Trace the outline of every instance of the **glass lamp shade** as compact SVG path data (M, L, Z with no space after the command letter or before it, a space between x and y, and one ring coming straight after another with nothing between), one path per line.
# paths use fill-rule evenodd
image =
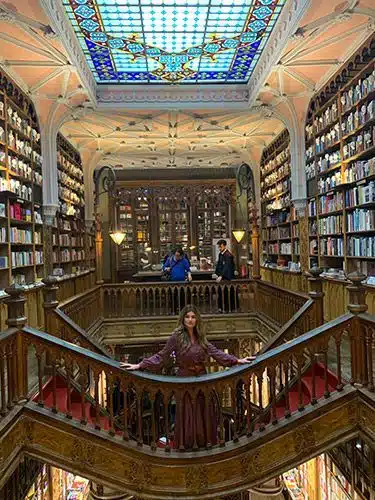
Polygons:
M114 243L118 245L120 245L123 241L125 237L125 233L120 231L121 230L118 230L110 232L110 236Z
M245 230L243 229L234 229L233 228L232 233L238 244L239 243L240 243L243 238L245 234Z

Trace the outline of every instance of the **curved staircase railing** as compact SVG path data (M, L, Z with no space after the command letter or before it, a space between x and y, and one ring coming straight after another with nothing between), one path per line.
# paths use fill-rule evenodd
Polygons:
M196 451L237 442L240 437L263 431L281 420L289 418L294 412L299 412L336 392L342 392L350 382L360 382L373 391L373 372L372 359L361 358L362 363L356 365L350 381L343 377L341 346L346 341L351 342L351 359L357 359L374 337L374 318L367 315L356 316L350 313L261 355L248 366L239 366L226 371L197 377L169 377L142 372L131 373L119 368L119 362L26 326L19 330L12 328L3 334L0 341L1 362L0 373L1 415L5 416L15 403L27 399L28 376L27 363L35 359L38 369L38 395L29 403L50 409L54 414L62 414L71 419L112 435L119 435L124 441L133 440L140 446L149 446L152 451L162 445L166 451L190 449ZM207 421L217 422L217 427L203 433L196 420L186 436L186 419L190 420L189 411ZM115 427L115 416L121 412L123 418L122 430ZM72 385L72 379L78 380L82 389L79 395ZM86 390L91 376L93 381L90 389L91 401L87 401ZM106 401L100 400L100 387L105 384ZM65 370L66 380L59 380L57 368ZM144 417L149 420L149 434L145 435ZM307 358L311 363L310 370L304 372ZM256 415L251 404L258 404L259 411ZM108 410L108 416L103 416L103 406ZM5 392L5 379L8 383Z
M0 440L12 427L13 420L24 422L29 426L23 431L20 450L42 459L46 450L54 448L43 437L56 427L60 435L69 436L69 444L58 448L68 461L71 453L85 453L81 471L89 475L94 463L97 470L98 462L86 454L85 449L114 449L118 460L123 456L124 467L135 467L135 476L130 472L125 476L110 469L117 479L115 483L133 493L147 491L150 498L161 498L167 490L139 473L139 461L145 459L150 471L169 466L175 467L179 478L184 473L186 480L178 495L185 498L205 493L208 484L215 484L216 491L232 492L234 488L257 484L283 470L272 468L259 470L251 465L253 446L258 450L253 460L263 464L262 451L272 437L292 433L297 460L307 457L315 447L318 429L323 433L318 423L326 411L333 412L335 425L331 439L344 439L361 429L357 425L356 403L369 405L374 398L374 368L372 348L375 337L375 318L365 313L366 308L359 277L349 289L351 299L350 312L259 355L253 363L212 374L190 378L168 377L142 372L137 373L124 371L115 360L26 326L22 290L12 289L8 301L9 328L0 335ZM232 467L241 467L234 480L227 484L209 471L216 471L233 459ZM31 368L35 363L37 367L37 392L29 394ZM192 471L199 474L202 466L206 472L193 481ZM304 433L314 428L315 437L309 440ZM308 447L305 454L299 435L304 438ZM97 480L106 481L102 471ZM339 423L345 414L342 430ZM152 496L156 485L159 492ZM140 476L140 483L134 482Z

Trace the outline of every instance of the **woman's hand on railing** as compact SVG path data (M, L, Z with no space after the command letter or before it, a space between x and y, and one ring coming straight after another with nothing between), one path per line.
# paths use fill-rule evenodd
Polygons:
M140 368L140 364L133 364L122 362L120 363L120 367L130 371L133 370L139 370Z
M255 360L257 358L254 356L249 356L245 358L243 358L238 360L237 364L247 364Z

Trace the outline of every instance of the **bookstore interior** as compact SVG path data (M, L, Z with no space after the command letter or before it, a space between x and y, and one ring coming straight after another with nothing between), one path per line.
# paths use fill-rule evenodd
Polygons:
M126 284L159 282L171 276L165 274L166 259L180 249L187 258L193 281L218 281L216 264L223 255L218 246L223 239L234 259L234 278L261 280L291 291L307 293L310 269L319 268L324 290L324 320L329 321L346 312L348 275L357 271L367 292L368 314L375 314L375 8L373 0L323 2L316 0L115 0L17 0L0 4L0 303L8 299L11 289L21 285L28 295L28 316L31 326L43 327L42 290L48 276L56 277L65 299L102 283ZM374 499L374 452L366 442L358 439L336 447L283 474L284 495L294 500ZM21 500L82 500L90 497L90 481L61 469L25 458ZM7 499L6 486L0 492L0 500Z
M146 152L141 164L138 153L126 161L129 168L96 147L98 162L93 157L92 144L82 132L96 117L83 109L62 127L53 141L41 126L41 99L35 103L12 76L1 69L0 93L0 286L2 290L13 283L24 285L28 288L39 287L45 274L53 274L64 279L92 269L97 265L95 243L98 221L102 217L100 193L93 195L94 185L92 175L106 165L116 172L107 208L108 234L114 228L122 234L118 245L109 245L107 232L103 232L104 244L104 267L111 267L103 275L119 281L138 279L160 279L164 259L172 250L181 247L189 259L195 278L212 275L218 256L217 241L227 239L228 247L236 256L237 277L252 276L252 231L255 217L260 226L260 263L262 278L276 283L281 279L277 272L300 275L315 266L321 268L323 277L345 282L346 275L355 270L364 273L368 286L375 285L375 213L373 208L375 197L375 86L374 51L372 35L367 35L365 41L339 65L335 64L336 72L307 100L303 136L304 149L303 182L296 186L295 130L292 134L278 122L278 133L266 131L267 143L262 149L245 147L259 161L239 159L215 169L212 160L202 159L212 168L193 168L195 141L189 141L191 156L179 159L185 168L176 169L177 128L187 135L177 116L168 122L172 168L154 168L151 175ZM227 130L229 135L237 133L236 126L225 125L194 112L188 127L193 127L192 135L211 137L211 141ZM147 127L159 134L158 120L153 112L137 121L137 111L127 127L110 125L126 145L132 136L131 127L142 128L138 140L145 141ZM262 0L258 19L268 19L268 10L273 10L274 22L284 7L284 1L270 2ZM81 8L63 1L67 16L76 32L80 30L77 20L86 17ZM107 144L98 132L102 126L98 114L91 135L97 135L96 145ZM267 118L267 103L255 109ZM234 237L237 226L241 229L241 240ZM93 74L100 80L102 70L96 69ZM304 282L302 278L296 286L303 290ZM97 61L90 50L85 56ZM156 142L150 141L150 150L156 149ZM56 164L44 165L53 158ZM304 194L304 200L299 199L298 191ZM103 2L104 16L109 15Z

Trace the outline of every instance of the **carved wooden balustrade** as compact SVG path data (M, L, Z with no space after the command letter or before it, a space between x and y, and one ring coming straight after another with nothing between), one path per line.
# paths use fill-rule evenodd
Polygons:
M102 481L114 474L118 484L135 494L159 488L155 498L164 498L177 469L183 471L185 480L173 483L183 498L203 497L213 483L217 490L233 492L235 488L250 484L254 485L275 473L274 464L283 459L285 446L290 448L283 467L288 467L291 455L295 463L324 450L318 442L325 435L324 447L362 431L361 422L369 428L373 423L373 412L368 409L375 399L373 347L375 338L375 318L367 314L361 282L364 276L355 275L349 288L350 300L349 313L286 342L258 356L252 363L197 377L170 377L143 372L127 372L115 360L25 325L25 300L22 289L15 287L8 290L8 329L0 334L0 439L6 439L10 428L15 429L3 449L11 461L13 448L18 446L19 453L33 454L39 458L50 457L74 471L78 464L89 477L91 469ZM221 485L224 464L233 459L230 471L240 470L234 480ZM266 457L257 458L264 448L270 455L270 466L257 472ZM208 476L198 476L199 488L187 478L198 473L202 464ZM37 365L37 389L32 391L34 372L30 369ZM144 463L148 473L138 475L138 464ZM327 412L334 416L321 426L321 418ZM171 474L164 483L160 486L160 474ZM319 431L333 426L329 436ZM293 436L292 443L284 440L283 435ZM274 442L283 444L273 453ZM202 434L202 422L204 427L212 432ZM216 467L212 476L210 466L214 463ZM51 444L57 432L57 445ZM61 436L68 436L60 447ZM184 425L191 416L190 428ZM313 438L300 438L307 433ZM117 476L119 463L122 468Z
M57 279L52 276L42 279L45 285L43 290L44 296L44 302L45 328L50 334L62 339L102 354L108 355L106 349L98 342L87 334L86 329L90 327L92 323L99 320L102 314L100 287L94 287L85 292L63 302L59 305L57 298L59 288Z
M45 279L44 295L45 323L48 332L58 337L83 346L100 353L107 354L101 344L87 334L90 327L94 332L97 325L99 329L103 320L114 319L171 317L176 315L185 303L195 303L203 314L215 314L221 312L228 316L240 313L255 313L279 326L281 330L263 347L262 353L292 339L322 324L323 320L323 302L322 281L320 277L321 269L315 268L310 270L309 279L310 289L309 294L292 292L268 283L255 280L234 280L229 283L218 283L211 281L191 283L172 282L108 284L97 286L68 299L61 303L57 302L58 289L56 277L49 277Z
M243 279L222 283L218 283L214 281L203 281L188 283L183 282L133 283L102 285L105 316L109 318L127 317L131 316L136 317L174 315L186 304L194 304L199 308L202 314L209 314L221 312L232 314L240 312L249 312L253 307L251 303L252 287L252 280Z
M273 320L280 327L292 318L309 299L308 295L303 293L295 292L281 288L268 282L256 281L255 304L256 311Z
M154 450L162 437L166 451L175 451L176 441L180 452L185 450L183 433L185 412L190 408L194 415L201 414L206 421L214 422L215 434L202 440L198 435L196 423L192 428L190 448L194 450L211 448L237 442L240 437L260 432L297 412L316 404L320 398L328 398L332 393L344 391L349 383L359 383L374 391L374 368L368 347L375 338L375 319L365 314L357 316L349 313L325 325L311 331L258 357L253 363L198 377L170 377L142 372L128 372L120 367L118 362L29 327L13 328L2 334L0 342L0 370L1 418L15 405L26 400L28 383L27 363L34 355L38 368L38 398L29 403L48 408L55 414L62 414L71 419L127 441L134 441L139 446L147 446ZM342 344L346 338L351 341L352 378L347 381L342 374ZM301 384L307 360L311 362L311 396L307 398ZM66 389L63 399L57 388L58 369L65 373ZM79 406L72 391L72 380L78 381L80 389ZM290 393L292 386L297 388L298 408L293 408ZM107 398L103 401L100 397L100 384L105 381ZM88 397L86 390L91 381L91 407L87 405ZM331 367L336 371L335 387L329 377ZM45 380L49 380L51 397L46 397ZM367 353L358 364L360 352ZM258 408L254 412L254 403Z
M153 450L158 449L158 443L163 442L165 451L180 451L205 449L237 442L240 438L260 432L282 420L290 417L293 412L299 412L336 392L342 392L350 384L360 384L374 392L374 372L372 348L375 337L375 319L366 313L360 280L364 277L356 276L350 291L352 298L351 312L258 356L253 363L198 377L171 377L138 372L128 372L120 367L118 362L25 325L23 290L16 287L8 289L9 329L0 335L0 417L4 417L15 405L27 401L30 383L28 365L34 359L38 369L38 395L28 403L48 408L55 414L61 413L83 425L93 425L96 430ZM186 412L191 412L214 425L213 434L205 437L199 432L196 418L187 441L182 435ZM342 375L342 348L344 344L349 346L351 369L350 379ZM312 392L307 396L302 384L308 366ZM65 392L61 395L61 384L57 389L57 379L64 377ZM332 370L336 376L332 383Z
M102 300L101 288L99 285L84 292L64 301L59 304L58 309L67 316L81 328L87 330L104 315Z

